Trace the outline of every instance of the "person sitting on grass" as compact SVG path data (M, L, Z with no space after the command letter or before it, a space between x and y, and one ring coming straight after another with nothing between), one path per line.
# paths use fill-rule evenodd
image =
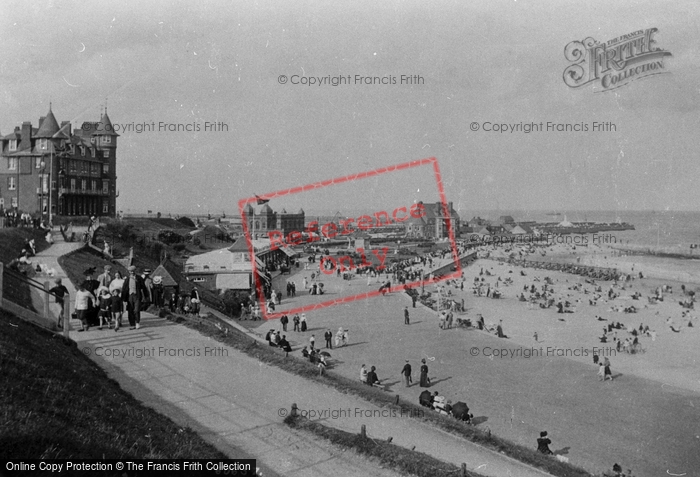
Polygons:
M367 379L366 383L371 386L380 385L381 385L380 381L376 373L376 369L375 366L371 366L370 370L367 375Z
M542 431L539 438L537 440L538 447L537 450L541 453L548 455L552 455L554 453L550 450L549 445L552 441L546 436L548 435L547 431Z
M327 364L324 356L320 354L319 353L318 360L319 375L323 375L327 366Z
M292 351L291 345L290 344L286 339L286 335L283 335L279 342L278 343L278 347L285 351L285 353L288 353Z

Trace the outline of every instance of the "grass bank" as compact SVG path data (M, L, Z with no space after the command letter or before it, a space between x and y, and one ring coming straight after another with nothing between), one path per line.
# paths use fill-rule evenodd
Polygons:
M329 441L335 445L354 450L360 454L377 460L380 464L404 475L408 474L420 477L480 477L481 474L470 472L461 473L461 469L454 465L446 463L426 454L403 448L386 441L378 440L324 426L316 422L300 417L294 417L290 415L285 418L284 423L293 428L306 431Z
M194 458L218 459L227 457L190 429L179 427L168 418L143 405L106 375L102 369L79 351L75 344L25 322L0 309L0 432L0 460L37 459L101 459L105 458L132 459L177 459Z
M379 406L399 411L404 415L409 415L456 435L559 477L589 477L593 474L583 469L542 454L533 449L518 445L474 426L465 424L450 417L427 411L418 404L406 401L380 389L369 387L359 382L334 373L331 368L323 376L319 376L318 368L313 364L300 358L289 356L279 349L262 344L210 313L207 317L186 317L169 315L169 319L182 323L206 335L224 343L268 364L273 365L302 377L332 386L342 392L351 393Z

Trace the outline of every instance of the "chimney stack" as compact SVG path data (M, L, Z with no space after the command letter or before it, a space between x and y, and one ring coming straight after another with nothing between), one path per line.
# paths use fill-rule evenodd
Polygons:
M22 123L21 136L21 150L27 150L31 149L31 145L32 127L31 122L27 121Z

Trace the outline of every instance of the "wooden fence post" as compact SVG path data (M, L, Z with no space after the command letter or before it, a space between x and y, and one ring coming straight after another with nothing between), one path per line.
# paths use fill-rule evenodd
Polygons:
M69 339L69 335L71 326L71 306L70 295L66 294L64 297L64 311L63 322L64 336Z
M44 316L47 320L51 320L50 313L50 299L51 295L49 292L50 285L48 281L43 282L44 290L44 303L43 312Z
M366 431L366 427L363 423L363 425L361 425L361 432L360 434L363 439L366 439L367 437Z
M462 463L461 466L461 477L467 477L467 468L465 463Z
M0 264L0 306L2 306L3 296L3 283L4 269L4 265L1 261Z

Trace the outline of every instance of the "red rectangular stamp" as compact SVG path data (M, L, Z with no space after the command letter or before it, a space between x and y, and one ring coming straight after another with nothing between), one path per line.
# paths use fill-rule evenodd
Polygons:
M285 315L297 314L393 292L399 292L460 277L462 272L455 234L455 211L446 200L437 158L426 158L239 200L239 210L252 268L253 281L259 302L267 305L261 307L264 319L275 319ZM355 197L350 205L363 212L348 217L337 214L308 221L302 207L299 213L275 213L267 203L274 200L276 204L324 204L343 201L343 197ZM421 245L441 246L441 253L422 259ZM433 203L424 203L421 199L432 196L439 199ZM257 214L253 205L263 207ZM286 298L282 297L285 286ZM431 267L426 269L428 259Z

